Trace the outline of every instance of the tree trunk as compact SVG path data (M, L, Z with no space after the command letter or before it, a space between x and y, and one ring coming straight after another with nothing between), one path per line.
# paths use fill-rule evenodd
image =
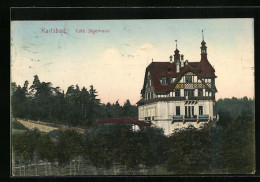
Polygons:
M107 175L106 170L106 168L104 168L103 171L104 175Z
M26 171L25 167L26 169L25 165L23 166L24 170L24 176L26 176L26 172L25 169Z
M116 164L114 162L113 167L114 171L114 175L118 175L117 174Z

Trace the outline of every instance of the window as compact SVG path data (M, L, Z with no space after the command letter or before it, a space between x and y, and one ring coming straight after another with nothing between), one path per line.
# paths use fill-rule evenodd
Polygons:
M185 106L185 114L186 118L189 118L194 115L194 106Z
M213 79L211 80L212 84L215 84L215 79Z
M185 83L192 83L192 76L190 75L186 76L185 77Z
M194 90L191 90L190 93L191 95L189 96L194 96Z
M198 89L198 96L203 96L203 89Z
M194 90L190 89L185 89L184 94L185 92L185 96L194 96Z
M180 106L176 106L176 115L180 115Z
M151 86L150 81L149 79L148 81L148 87L150 87Z
M176 97L180 97L180 90L178 89L176 90L175 91L175 95Z
M162 85L166 85L167 83L166 77L163 77L162 80Z
M188 90L185 90L184 93L185 96L189 96Z
M199 106L199 115L203 115L203 106Z

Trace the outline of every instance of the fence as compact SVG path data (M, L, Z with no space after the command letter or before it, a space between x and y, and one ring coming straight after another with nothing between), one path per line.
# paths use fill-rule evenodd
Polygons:
M110 168L109 169L103 168L97 168L93 165L92 165L86 160L72 160L71 162L63 167L59 168L57 162L53 163L54 164L42 162L37 164L23 165L25 164L19 165L17 165L13 166L13 169L12 176L69 176L92 175L162 175L173 174L166 170L165 166L161 165L158 165L152 168L145 168L145 166L141 165L140 165L138 169L134 170L130 170L126 169L126 167L122 165L115 164Z

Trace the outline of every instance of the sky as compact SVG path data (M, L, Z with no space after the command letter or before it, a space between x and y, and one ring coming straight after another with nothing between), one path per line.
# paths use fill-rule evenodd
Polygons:
M208 59L215 69L215 73L217 77L215 82L218 92L215 99L223 98L242 97L254 98L254 19L164 19L142 20L107 20L53 21L11 21L11 82L16 82L17 85L23 86L25 80L29 80L29 85L31 85L36 74L38 75L41 82L51 82L54 87L58 86L66 93L68 86L78 84L81 89L84 85L88 90L90 85L94 86L102 103L114 103L118 100L122 105L128 98L133 105L140 99L140 92L142 88L144 79L145 69L153 60L154 62L169 61L169 56L173 54L176 47L175 40L177 40L180 54L184 54L184 59L190 62L196 62L200 61L200 49L202 38L202 28L204 32L204 38L207 47ZM45 31L51 29L57 29L66 30L66 33L45 33L41 30ZM104 30L96 33L89 33L89 30ZM81 31L85 29L85 33Z

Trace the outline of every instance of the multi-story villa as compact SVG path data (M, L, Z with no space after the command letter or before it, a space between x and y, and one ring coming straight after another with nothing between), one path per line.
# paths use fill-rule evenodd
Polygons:
M203 38L201 45L201 60L198 62L189 62L188 60L184 61L184 56L179 54L180 52L177 48L177 43L176 46L173 57L171 54L169 62L153 62L146 68L143 87L141 91L141 100L137 102L138 108L138 119L150 122L154 125L163 128L166 136L170 134L177 128L181 128L186 127L191 124L198 128L204 123L215 119L213 112L213 107L215 103L215 94L217 90L215 86L215 70L209 62L207 58L207 50L206 43Z

